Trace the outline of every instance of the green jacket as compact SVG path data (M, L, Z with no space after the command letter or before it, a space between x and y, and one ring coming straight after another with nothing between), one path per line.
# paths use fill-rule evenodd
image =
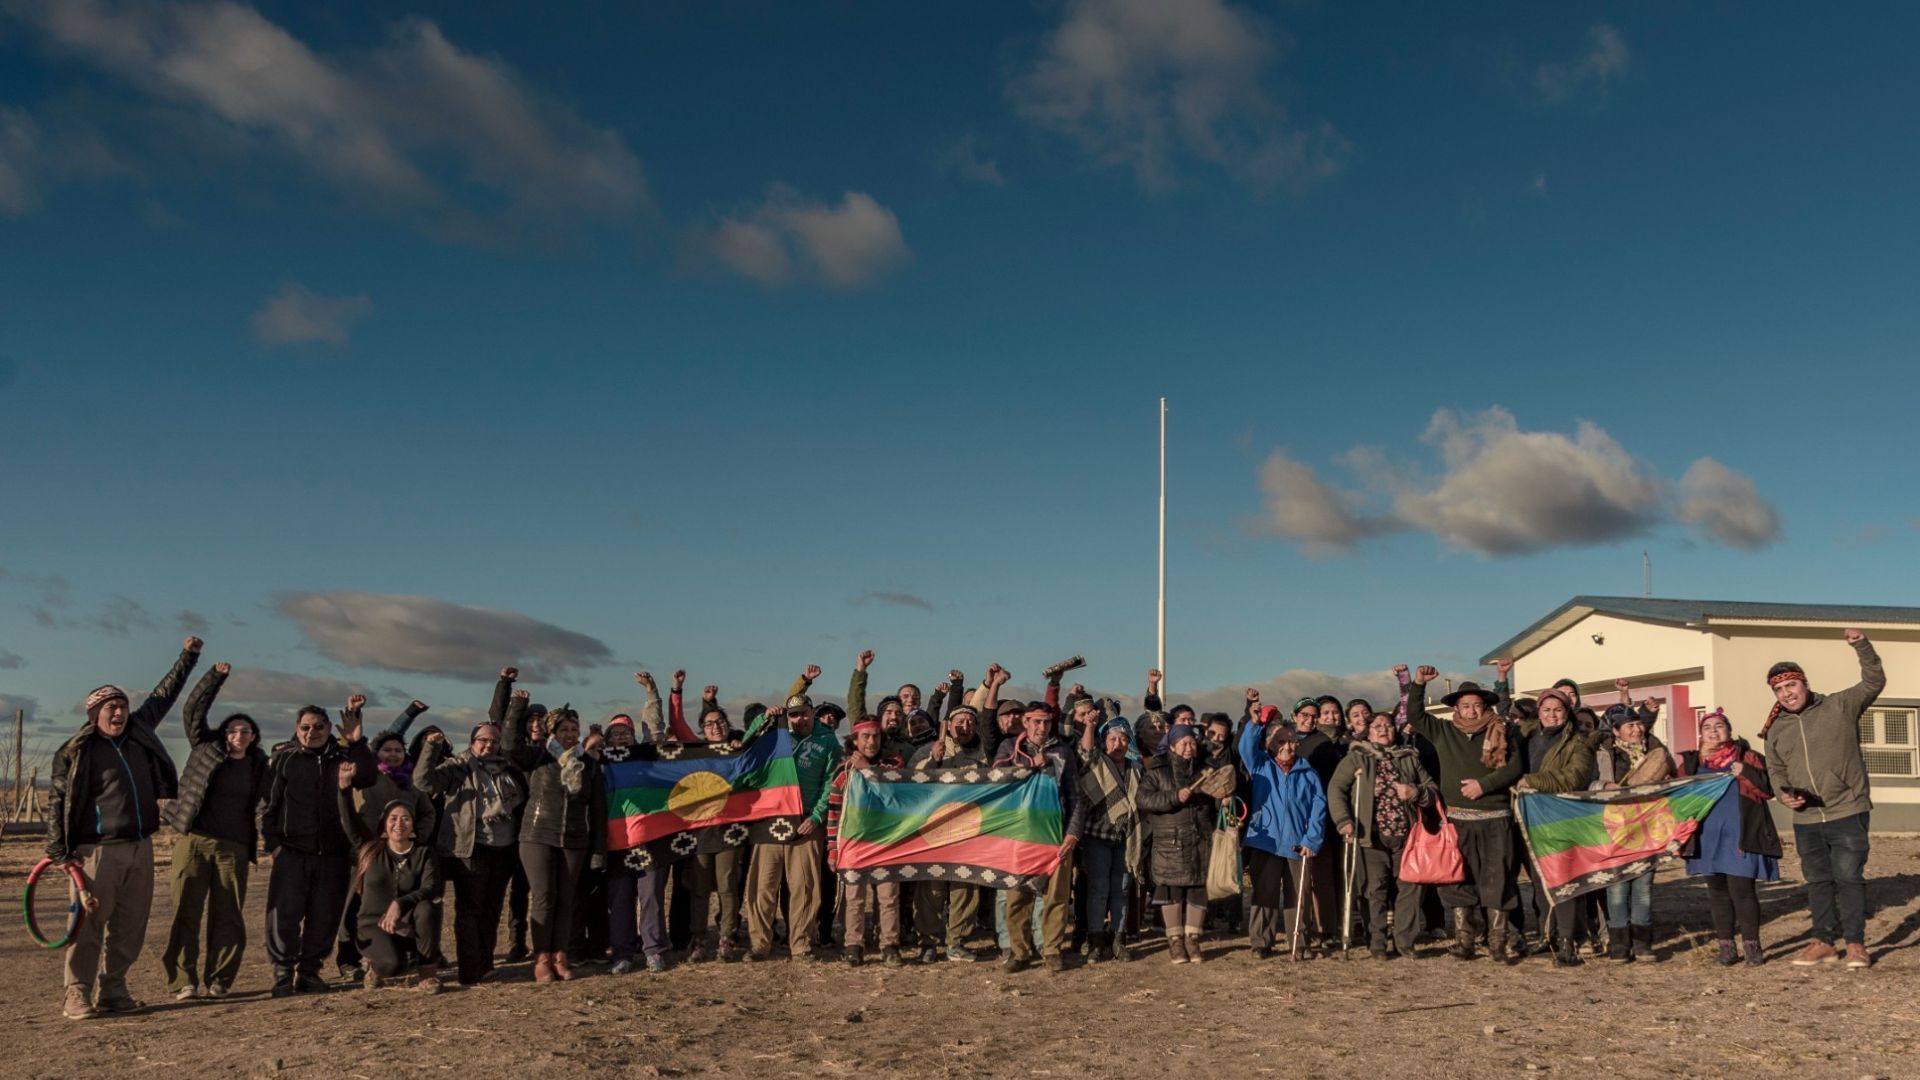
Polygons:
M1571 729L1562 733L1547 753L1540 770L1522 776L1519 780L1533 792L1547 794L1583 791L1592 783L1597 770L1595 752L1607 733L1599 729L1589 732ZM1543 728L1536 717L1520 720L1518 744L1515 749L1524 769L1526 760L1526 744Z
M1505 792L1521 775L1525 760L1517 739L1510 735L1506 761L1500 768L1490 769L1480 762L1485 735L1466 736L1449 721L1429 715L1425 708L1425 686L1415 683L1408 686L1408 714L1414 729L1434 746L1439 766L1439 791L1446 807L1487 811L1503 811L1509 808ZM1460 789L1461 782L1478 779L1483 790L1480 800L1468 800Z
M1774 793L1793 787L1812 792L1818 799L1792 813L1795 824L1813 824L1860 814L1872 809L1869 780L1859 744L1858 720L1885 687L1886 677L1881 661L1870 642L1863 639L1855 648L1860 665L1861 681L1852 687L1830 695L1814 695L1798 715L1781 710L1766 732L1765 747L1769 777Z

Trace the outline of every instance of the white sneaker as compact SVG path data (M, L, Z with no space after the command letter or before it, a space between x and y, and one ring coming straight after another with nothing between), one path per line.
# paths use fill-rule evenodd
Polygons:
M227 987L215 984L207 986L202 993L204 997L215 999L221 999L225 998L229 995L230 991Z
M183 1001L195 999L201 997L201 990L196 986L190 984L177 991L172 994L174 999Z

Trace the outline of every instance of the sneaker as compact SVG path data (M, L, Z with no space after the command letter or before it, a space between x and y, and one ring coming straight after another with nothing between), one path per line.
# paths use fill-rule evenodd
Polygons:
M437 972L429 972L423 971L419 976L414 987L416 991L428 994L436 994L442 991L442 981Z
M297 991L296 986L291 976L277 977L272 987L270 997L277 999L294 995Z
M1733 940L1729 939L1719 939L1717 943L1717 955L1714 963L1720 966L1732 966L1739 963L1740 957Z
M1743 941L1742 946L1745 963L1749 966L1760 966L1764 964L1766 959L1759 940L1748 939Z
M1377 948L1373 947L1369 947L1367 955L1374 960L1384 961L1391 958L1391 954L1383 947Z
M1008 973L1017 973L1025 970L1030 965L1030 961L1019 956L1009 952L1002 962L1002 969Z
M629 974L634 969L631 960L623 959L614 961L610 969L610 974L618 976Z
M1063 955L1056 954L1045 957L1043 963L1047 971L1054 974L1058 974L1066 971L1066 963Z
M346 962L337 965L337 974L340 980L349 983L363 982L366 970L358 963Z
M1267 960L1272 958L1274 951L1269 947L1257 946L1252 948L1251 953L1252 958L1256 960Z
M864 957L863 947L858 945L850 945L843 950L843 958L846 964L851 967L858 967L862 965Z
M205 996L212 999L223 999L229 996L231 992L229 987L218 984L209 984L203 991Z
M1839 955L1829 943L1817 940L1810 943L1791 959L1792 966L1810 967L1835 962L1839 959Z
M646 968L648 972L657 974L666 972L669 968L665 956L658 954L653 954L646 957Z
M294 985L296 993L307 994L317 994L326 993L331 989L329 985L317 976L300 975Z
M881 959L886 966L893 967L903 967L906 961L897 947L887 947L882 950Z
M364 973L362 985L365 990L378 990L383 986L384 980L377 971L371 968L367 968Z
M1845 954L1846 958L1845 965L1848 969L1866 969L1872 965L1872 961L1864 947L1863 943L1850 943L1846 945Z
M718 951L718 959L724 963L734 963L740 960L740 951L731 938L723 937L719 940Z
M126 994L105 998L94 1003L96 1011L101 1014L128 1015L144 1012L148 1006Z
M521 941L513 943L506 955L505 962L510 963L517 963L524 962L530 959L532 954L525 942Z
M957 962L972 963L980 962L981 958L968 948L956 945L948 948L945 953L946 960Z
M930 964L937 963L941 958L941 953L936 947L929 945L920 950L918 956L918 962L922 964Z
M173 1000L184 1001L198 998L202 995L199 987L189 984L172 993Z
M100 1014L91 1003L86 988L78 986L71 986L66 989L62 1011L62 1015L69 1020L88 1020L98 1018Z
M707 961L712 958L705 945L701 943L693 946L688 950L686 961L690 964L699 964Z
M760 949L751 949L747 955L747 959L751 962L765 962L770 960L770 950Z

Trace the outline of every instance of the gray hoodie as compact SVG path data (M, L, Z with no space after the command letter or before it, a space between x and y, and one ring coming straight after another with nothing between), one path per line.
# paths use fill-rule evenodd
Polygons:
M1870 641L1864 639L1855 645L1861 668L1861 682L1832 695L1810 695L1809 702L1798 714L1781 710L1768 730L1765 740L1769 779L1774 793L1790 786L1815 793L1817 800L1792 813L1794 824L1813 824L1842 819L1871 810L1870 785L1859 741L1858 720L1887 684L1884 669Z

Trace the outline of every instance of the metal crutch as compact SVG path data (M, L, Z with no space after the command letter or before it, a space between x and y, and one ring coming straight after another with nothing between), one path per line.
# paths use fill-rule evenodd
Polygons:
M1356 871L1359 863L1357 842L1348 837L1343 844L1344 895L1343 900L1342 958L1347 959L1351 945Z
M1313 856L1303 852L1300 861L1294 923L1290 939L1290 947L1291 959L1297 962L1300 958L1301 942L1304 930L1305 906L1311 875L1310 865Z

